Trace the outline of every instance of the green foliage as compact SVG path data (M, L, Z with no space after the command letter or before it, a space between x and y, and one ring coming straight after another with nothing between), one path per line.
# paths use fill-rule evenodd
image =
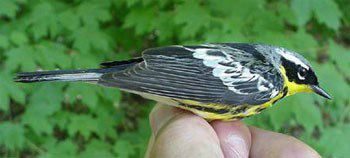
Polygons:
M310 60L320 78L321 85L334 96L334 101L326 101L314 95L302 94L287 98L261 114L245 120L248 123L266 129L293 135L301 139L313 147L325 157L345 157L349 154L350 87L349 83L350 65L350 18L349 13L350 3L345 0L292 0L288 1L276 0L206 0L163 0L89 0L85 1L79 0L68 1L54 0L45 1L39 0L0 0L0 157L40 157L44 158L61 157L142 157L146 149L150 131L147 117L152 104L132 95L122 94L119 90L78 83L67 84L59 83L50 83L26 85L11 82L14 73L20 71L31 71L39 69L59 69L90 68L97 67L100 61L127 59L138 55L145 48L169 44L187 44L211 42L255 42L279 45L300 52Z
M24 129L21 125L8 122L5 122L0 125L1 134L0 135L0 143L5 145L4 146L9 150L22 149L24 146L25 139L24 134Z
M292 8L295 13L297 20L298 25L301 26L305 25L310 19L312 17L312 13L314 13L317 20L321 23L323 23L329 27L335 30L339 29L340 23L340 19L342 15L342 13L339 9L338 5L332 0L292 0L292 5L291 3Z

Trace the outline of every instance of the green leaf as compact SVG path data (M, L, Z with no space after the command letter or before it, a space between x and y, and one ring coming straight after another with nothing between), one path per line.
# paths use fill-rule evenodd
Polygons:
M20 4L24 5L28 3L28 0L14 0Z
M330 28L334 30L338 29L340 25L340 19L342 16L342 14L338 7L338 5L332 0L293 0L291 4L292 9L293 9L297 19L299 27L305 25L307 21L309 21L311 17L311 13L314 12L317 19L320 23L323 23Z
M323 133L323 134L320 139L318 144L318 148L324 152L327 157L343 157L350 154L349 148L350 136L349 138L350 132L350 125L346 125L325 129Z
M118 141L117 141L113 148L114 152L118 155L118 158L128 158L135 154L135 149L132 148L133 145L129 142L125 140L121 139Z
M6 91L2 90L0 90L0 99L1 101L0 106L0 110L2 110L6 112L9 110L9 106L10 100Z
M144 118L138 120L139 128L136 132L132 133L123 133L123 134L119 140L127 139L131 141L129 142L133 145L128 147L132 148L133 147L138 150L140 155L144 155L147 149L147 145L151 134L150 129L150 125L148 119L144 119ZM128 151L129 154L133 153L135 151ZM114 149L116 149L115 147Z
M350 72L350 54L350 50L345 48L338 44L332 41L329 46L329 53L328 53L331 59L338 64L339 69L349 76Z
M67 11L60 13L58 19L62 26L72 31L75 31L80 25L79 16L76 14L71 10L67 10Z
M113 158L116 156L112 154L110 147L110 145L105 142L94 139L86 146L86 147L84 151L79 155L79 157L84 158L94 158L98 157L109 158Z
M304 56L309 59L316 59L317 54L316 52L318 47L319 47L316 40L309 34L303 29L299 29L297 33L294 34L289 37L291 40L293 46L293 50L297 51L298 52Z
M153 8L140 8L133 10L125 17L125 21L123 25L124 28L129 28L134 27L137 35L140 35L151 32L153 28L153 23L152 23L156 16Z
M276 17L264 9L265 1L257 0L239 0L235 1L225 0L224 4L219 1L215 1L215 3L221 3L215 8L221 12L227 12L224 14L228 14L228 17L220 19L223 28L221 28L227 32L231 32L236 36L232 36L233 40L226 40L228 41L234 41L241 42L241 40L244 42L249 42L246 40L242 40L242 34L250 34L248 35L250 38L252 32L257 33L255 34L260 34L264 33L269 34L270 31L266 30L259 30L259 28L265 28L263 27L272 28L276 28L280 27L280 23L275 26L271 25L265 25L271 21L276 21ZM273 16L270 20L267 16ZM216 16L215 18L221 18L221 16ZM252 30L254 26L255 27L253 32ZM230 34L226 34L227 37ZM212 28L208 29L211 30Z
M46 117L39 115L25 113L22 118L23 118L23 122L21 122L25 125L28 125L37 135L46 134L51 134L53 131L53 125L48 121L48 117Z
M319 129L323 129L323 122L321 112L319 108L315 106L313 97L311 95L313 94L297 94L284 99L276 104L277 107L272 107L272 111L271 109L268 114L271 119L271 122L275 129L280 130L287 124L291 123L294 119L298 124L302 125L310 135L313 131L315 127L319 127ZM304 102L300 102L301 99Z
M319 22L324 23L329 27L333 29L333 30L337 30L339 28L340 24L340 20L342 16L342 14L338 7L338 5L333 1L335 0L314 0L314 10L317 18Z
M336 69L333 64L329 63L321 64L315 64L317 63L313 64L315 71L318 76L321 87L322 87L334 98L333 102L341 103L341 105L344 100L349 100L349 96L348 94L350 90L350 86L346 83L342 75Z
M99 25L99 22L103 22L107 21L111 19L111 16L107 9L108 5L105 4L107 3L102 3L99 1L88 2L86 1L79 5L77 9L77 14L81 19L85 26L96 29Z
M253 25L250 31L251 31L258 35L273 32L278 32L276 33L282 32L283 28L283 23L282 19L277 16L271 11L263 11L263 10L259 12L254 12L256 15L255 14L253 18L252 16L252 21ZM275 25L271 25L272 22Z
M70 84L66 91L69 102L72 104L79 100L90 108L92 109L96 108L96 107L98 103L98 95L99 87L82 83L72 83L74 84Z
M13 19L15 18L16 14L19 10L20 9L16 3L15 1L11 0L1 0L0 3L0 16L6 16Z
M293 98L295 101L295 105L293 105L298 107L294 109L294 111L295 115L298 122L300 124L304 127L307 133L311 134L316 126L317 127L320 129L323 129L323 124L322 115L320 109L313 103L315 102L313 98L309 95L303 94L299 94L301 95L296 96ZM300 101L301 100L304 102L300 103Z
M119 89L115 88L109 88L103 87L99 92L100 96L113 103L114 105L119 104L119 103L121 100L121 91Z
M173 38L175 28L176 28L174 23L173 20L169 20L174 16L172 12L164 12L158 16L155 20L154 18L153 26L156 31L157 36L159 37L159 41L165 41L166 43L166 40L171 38L172 36Z
M121 119L117 118L115 115L114 109L112 106L108 105L109 106L98 106L94 112L96 113L97 117L96 119L98 123L98 127L99 131L98 130L97 135L102 138L111 138L116 139L117 137L117 133L115 129L115 125L116 127L120 122L121 124Z
M0 98L1 102L0 105L0 110L8 111L9 109L10 98L17 102L18 103L24 104L25 102L25 95L23 91L12 81L11 77L6 74L0 72L0 79L1 77L0 84Z
M64 99L62 90L63 86L62 84L52 84L48 85L42 84L40 85L38 85L36 89L34 89L32 94L29 99L29 104L35 106L41 107L41 108L46 110L42 111L40 112L49 115L51 115L60 110L63 99Z
M60 111L54 114L51 118L51 122L53 122L53 124L58 126L58 128L62 129L66 129L67 125L68 126L70 119L74 114L70 113L71 112L63 111L64 110Z
M2 122L0 125L0 144L4 146L9 150L21 149L23 148L25 144L24 129L21 125L12 123L10 122Z
M23 71L32 71L36 70L37 61L44 67L52 69L57 67L56 66L56 65L63 68L67 68L71 66L69 57L63 52L67 49L65 47L59 44L52 43L48 42L45 42L41 44L34 47L30 46L23 46L16 48L11 49L7 52L5 54L8 58L5 63L6 69L6 70L11 72L16 70L19 69Z
M274 130L272 129L281 130L279 129L275 129L278 127L273 127L275 126L270 123L271 120L269 115L270 113L268 108L267 110L262 112L261 114L257 115L253 115L252 117L244 118L243 120L246 124L251 126L255 126L262 129L267 129ZM280 124L279 126L281 126Z
M85 54L89 53L91 50L93 48L104 51L108 51L110 47L109 40L110 40L108 36L103 32L99 31L101 30L91 28L89 27L81 27L83 28L79 28L76 32L75 31L71 37L74 41L74 48L78 49L81 52Z
M49 35L52 37L54 37L58 34L59 30L57 13L56 12L54 7L51 3L45 2L41 3L38 3L38 4L34 6L33 10L31 13L30 18L27 23L31 26L30 29L36 39L42 38L43 37Z
M28 125L37 135L44 134L51 134L53 130L53 126L50 121L49 123L48 116L52 114L52 107L49 107L52 105L47 105L39 104L37 105L31 105L27 107L25 112L22 116L22 122L24 125Z
M176 13L174 19L176 24L182 24L183 26L181 36L184 38L190 37L194 37L201 29L209 27L210 21L210 15L208 11L203 7L202 7L198 1L194 0L189 0L191 1L186 1L182 4L178 6L177 5Z
M344 24L349 25L350 23L350 12L347 11L350 9L350 1L346 0L336 0L337 3L343 14L344 22Z
M129 8L133 6L139 2L141 1L139 0L129 0L125 1L128 7Z
M216 12L223 13L223 14L228 16L229 21L226 21L224 17L224 25L231 22L232 19L236 22L234 23L243 23L245 22L241 20L247 20L247 18L254 14L251 13L259 12L263 10L266 3L265 1L257 0L234 0L236 1L229 0L213 1L209 1L210 4L208 6L214 13ZM219 15L216 15L216 18L222 18L221 14L217 14Z
M39 158L60 158L65 157L72 158L76 157L77 152L78 148L76 144L69 140L65 140L65 141L60 142L53 145L48 149L48 152L46 152L39 156Z
M288 100L290 99L283 99L277 103L270 109L267 110L268 115L271 123L274 128L274 129L279 130L283 129L283 127L287 124L288 124L294 119L293 116L293 109L299 105L294 105L290 103L293 102Z
M291 3L291 7L294 12L295 13L298 25L300 27L304 26L309 20L311 18L312 8L311 0L292 0Z
M20 46L25 44L28 43L29 40L28 39L26 34L22 32L14 31L16 32L12 32L10 36L10 39L15 45Z
M67 69L71 67L71 63L70 56L66 53L67 49L64 45L57 43L48 42L44 42L37 45L36 45L35 49L37 53L36 54L36 59L40 64L43 68L50 69L54 69L58 67L62 68Z
M54 84L56 85L43 85L37 86L34 90L32 94L29 99L29 106L27 106L27 110L25 112L22 117L23 120L22 123L29 126L35 133L39 135L43 133L50 134L52 133L53 127L52 123L48 121L48 117L59 111L61 107L61 103L63 100L62 85Z
M81 115L73 115L71 119L71 121L68 125L67 129L70 136L73 136L77 134L81 134L85 139L87 139L92 135L90 134L98 132L98 122L93 118L89 115L83 114Z
M275 6L278 12L279 17L286 21L290 24L298 26L296 25L298 25L297 21L296 16L293 11L291 7L288 6L288 4L282 1L277 1L279 2L276 2ZM293 0L292 2L292 8L293 6L294 5L296 4L293 4Z
M252 41L255 42L263 42L267 44L278 45L284 46L284 47L288 48L292 47L293 44L289 37L284 34L277 31L266 31L268 32L263 32L258 34ZM251 42L250 40L249 42Z
M75 51L75 54L72 54L71 59L72 59L72 63L74 68L79 69L91 68L98 67L101 60L99 56L95 54L77 53Z
M212 29L206 32L205 37L206 38L205 41L209 43L221 42L234 41L240 42L242 41L246 41L245 37L237 30L233 30L233 28L231 31L225 32L220 28L215 28L217 29Z
M6 71L12 72L13 71L19 69L23 71L31 71L35 70L36 66L35 59L35 53L33 48L29 46L22 46L20 47L11 49L4 53L7 57L7 59L5 62Z
M8 37L0 34L0 48L6 49L6 47L7 49L10 44L9 43Z

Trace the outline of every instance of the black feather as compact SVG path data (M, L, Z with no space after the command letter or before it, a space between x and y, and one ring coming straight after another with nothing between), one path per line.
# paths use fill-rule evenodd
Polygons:
M27 72L17 73L15 78L14 79L15 82L29 83L34 82L55 81L91 81L96 81L100 78L95 77L99 75L85 75L88 74L102 74L108 72L112 69L85 69L83 70L63 70L45 71ZM67 78L63 79L59 77L61 77L65 75L72 75L71 79Z
M100 66L104 68L119 67L117 66L127 67L131 65L133 65L137 63L139 63L143 61L143 58L134 58L136 59L124 60L120 61L116 61L104 62L99 65L102 65Z

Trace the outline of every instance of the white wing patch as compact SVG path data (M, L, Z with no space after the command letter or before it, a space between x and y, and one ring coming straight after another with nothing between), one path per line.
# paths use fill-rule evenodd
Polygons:
M251 73L248 67L243 66L240 62L233 60L234 57L223 50L217 49L201 48L194 49L183 47L193 52L193 57L199 59L203 60L203 64L213 69L212 73L215 77L219 77L222 81L224 85L225 85L232 91L238 94L252 94L246 91L253 87L246 87L248 89L242 88L242 85L249 83L256 82L257 89L261 92L272 90L274 87L272 84L260 75L258 74ZM272 91L271 98L277 95L279 91ZM245 53L240 50L232 49L234 51ZM215 55L213 52L220 53Z

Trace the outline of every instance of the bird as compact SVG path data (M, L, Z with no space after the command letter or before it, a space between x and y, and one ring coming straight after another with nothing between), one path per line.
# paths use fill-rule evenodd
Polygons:
M302 56L294 51L278 46L256 43L209 43L198 45L175 45L152 48L144 50L141 57L120 61L113 61L101 63L101 67L94 69L62 70L27 72L16 73L15 81L26 83L50 81L64 81L71 82L78 81L119 88L120 90L136 94L155 101L189 111L209 121L216 120L222 120L226 121L239 120L260 113L281 99L294 94L304 92L313 92L327 99L331 99L330 95L320 87L317 77L309 62Z

